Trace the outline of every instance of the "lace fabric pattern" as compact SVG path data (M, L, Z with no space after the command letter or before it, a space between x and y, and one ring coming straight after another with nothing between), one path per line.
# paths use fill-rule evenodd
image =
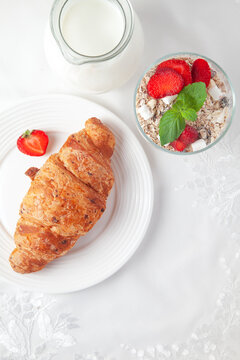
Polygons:
M31 360L35 359L42 360L49 360L54 358L63 348L73 346L76 342L74 338L70 333L71 329L78 327L77 319L66 313L62 313L55 317L50 316L50 311L56 302L56 299L42 294L32 294L24 292L14 296L4 294L0 298L0 360Z
M219 262L226 275L226 279L225 286L220 293L216 301L216 306L210 319L206 322L197 327L187 340L183 343L173 344L166 346L159 344L144 349L140 349L128 344L123 344L122 348L134 358L145 360L155 359L158 360L200 360L238 360L240 356L240 280L239 272L240 268L240 225L239 221L240 217L240 142L238 137L230 141L227 135L228 140L222 141L220 146L214 148L199 155L198 162L193 158L183 160L192 170L193 178L182 186L175 187L176 191L187 189L193 190L196 194L196 200L193 207L202 202L210 208L216 220L229 228L229 237L226 241L226 256L219 257Z
M120 357L125 359L156 360L239 360L240 356L240 278L239 274L240 264L240 162L240 143L237 138L231 147L223 142L218 147L200 155L197 162L193 157L182 160L191 167L193 176L185 185L174 189L178 191L187 188L192 190L197 194L196 203L203 201L207 204L220 223L224 224L231 230L229 239L226 239L228 249L225 256L219 257L219 262L226 275L225 286L221 291L216 301L216 306L211 317L205 322L198 326L185 342L166 345L160 343L151 345L145 348L138 348L131 344L119 344L119 348L116 352L116 360ZM0 360L45 360L56 359L64 348L72 348L75 344L79 350L80 346L73 335L73 330L77 331L80 325L80 320L67 313L61 313L56 316L51 311L57 301L57 297L40 294L32 294L23 292L14 296L4 294L0 296ZM84 354L79 351L72 351L68 359L79 360L112 360L111 356L97 352L92 348L88 354Z

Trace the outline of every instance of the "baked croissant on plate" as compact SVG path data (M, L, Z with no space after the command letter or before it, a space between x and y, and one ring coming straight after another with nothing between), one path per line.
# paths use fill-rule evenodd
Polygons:
M110 159L113 153L115 142L115 138L111 131L96 118L92 118L86 121L84 129L70 136L57 154L51 155L40 170L31 167L26 173L32 180L30 188L23 200L20 209L20 218L17 224L14 237L16 246L9 258L13 270L19 273L29 273L41 270L49 262L67 253L74 245L80 236L85 235L101 217L106 207L106 201L114 182Z

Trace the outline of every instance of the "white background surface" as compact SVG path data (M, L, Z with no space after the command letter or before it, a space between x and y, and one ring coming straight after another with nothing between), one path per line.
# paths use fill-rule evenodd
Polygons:
M139 76L147 66L158 58L168 53L180 51L193 51L210 57L223 67L231 79L238 99L240 88L240 67L239 63L240 51L239 39L240 31L240 4L233 0L132 0L133 5L142 23L145 35L145 50L140 68L135 76L124 86L107 94L89 97L117 114L134 132L140 141L148 157L153 172L155 193L154 213L145 239L137 252L127 265L111 278L99 285L84 291L72 294L56 296L55 312L69 311L79 318L80 328L75 332L79 344L71 348L67 348L55 359L72 359L74 353L91 352L98 349L105 353L120 356L119 344L130 343L139 348L150 344L174 342L185 338L203 317L208 317L213 309L216 298L223 281L221 272L218 267L218 257L224 250L225 230L209 214L208 206L200 205L193 211L192 204L195 199L194 191L174 191L175 187L186 182L191 175L188 167L184 161L176 157L162 153L145 142L138 133L132 108L134 89ZM71 89L64 88L60 81L51 73L45 61L43 46L43 37L52 1L42 0L0 0L0 110L18 100L31 95L51 93L72 93ZM14 294L18 290L1 281L1 291ZM231 131L238 130L238 110ZM194 161L198 161L197 155Z

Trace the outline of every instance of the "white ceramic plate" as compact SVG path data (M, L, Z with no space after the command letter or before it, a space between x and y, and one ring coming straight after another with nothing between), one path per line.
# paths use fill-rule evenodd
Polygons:
M136 138L124 123L115 115L101 106L78 97L61 95L55 95L42 97L32 98L13 107L0 115L0 131L1 135L0 152L0 276L5 279L28 289L52 293L64 293L83 289L93 285L105 279L122 267L133 254L142 240L147 229L151 216L153 201L153 190L151 170L144 152ZM9 264L8 257L14 247L13 236L17 219L20 203L30 184L30 180L23 173L31 166L40 167L51 153L56 152L66 139L68 135L83 128L85 120L93 116L99 117L113 131L116 138L116 147L112 161L115 178L115 184L108 200L106 211L100 220L87 235L79 239L75 247L66 255L52 262L39 272L23 275L14 273ZM29 157L19 152L16 147L16 140L19 135L28 128L32 129L36 128L44 130L49 134L50 141L47 153L44 157Z

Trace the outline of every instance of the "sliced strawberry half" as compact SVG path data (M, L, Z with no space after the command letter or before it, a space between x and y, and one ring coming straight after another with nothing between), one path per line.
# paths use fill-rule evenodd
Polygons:
M184 81L182 76L179 73L172 69L168 68L162 68L156 73L151 77L147 85L148 94L154 98L158 99L160 98L164 98L165 96L169 96L178 94L182 89L184 85Z
M174 149L178 151L182 151L188 146L196 141L199 137L198 131L193 127L192 126L186 125L186 126L184 130L180 136L179 135L178 139L172 142L171 145Z
M192 78L191 71L190 67L186 61L178 59L169 59L171 60L167 60L159 64L156 70L156 73L158 73L160 69L161 69L165 67L173 69L176 71L183 77L184 81L184 86L186 86L192 83Z
M47 149L48 143L49 140L47 135L44 131L38 130L34 130L30 131L28 130L18 138L17 142L17 146L20 151L25 154L31 156L41 156L45 154Z
M207 88L209 84L211 77L211 70L207 61L203 59L198 59L196 60L195 60L192 66L192 76L193 82L204 82L206 85Z

